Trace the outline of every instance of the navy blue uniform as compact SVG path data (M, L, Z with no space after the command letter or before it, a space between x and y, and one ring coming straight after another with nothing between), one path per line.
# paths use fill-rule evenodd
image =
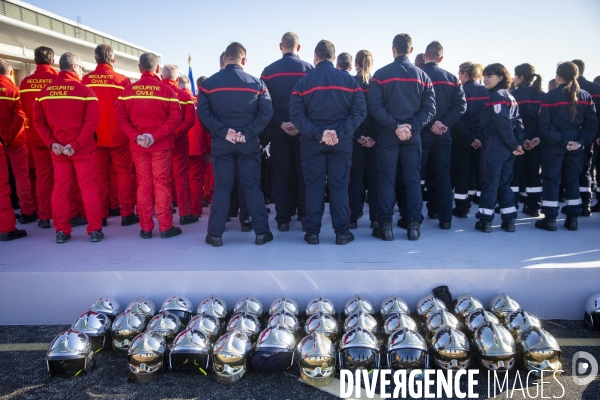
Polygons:
M456 124L452 133L452 158L451 162L452 172L452 181L454 188L454 197L456 208L456 214L464 215L469 212L471 205L470 197L480 195L479 168L481 149L475 149L471 145L476 139L481 140L479 132L482 111L489 99L489 93L482 84L469 80L463 86L467 107L458 124Z
M324 210L324 197L326 180L329 188L330 210L334 232L338 235L347 233L350 222L348 191L354 133L367 114L366 105L362 92L356 81L346 72L337 70L331 61L320 61L312 72L299 80L294 88L290 101L290 120L300 132L302 158L301 162L306 186L306 216L301 220L308 234L319 234ZM339 141L336 145L329 146L321 142L324 130L335 130Z
M421 190L421 131L432 119L436 112L435 95L430 79L423 71L412 64L406 56L397 56L393 62L377 71L371 81L369 96L371 111L376 121L379 134L379 142L376 154L379 173L379 195L378 220L380 224L391 221L396 198L394 188L398 163L401 165L406 197L405 210L407 219L414 219L420 224L423 219L422 209L423 205ZM410 124L412 136L408 141L400 141L395 132L398 126L404 124Z
M579 91L577 113L575 118L571 118L569 95L565 83L545 95L542 102L539 120L540 135L545 144L542 153L542 180L543 184L542 207L543 212L548 219L555 220L558 213L559 184L561 183L565 189L565 196L566 200L565 213L569 218L577 218L582 212L582 201L579 189L579 175L583 169L585 148L590 145L592 141L596 136L598 128L598 120L591 95L584 90ZM566 148L569 141L576 141L582 145L579 149L569 152Z
M211 153L215 181L213 197L208 227L208 234L214 237L222 237L229 211L230 196L237 173L247 205L253 229L257 235L267 233L269 230L263 195L260 188L261 166L261 153L258 135L265 129L272 117L272 108L268 90L262 81L244 72L240 66L230 64L203 82L198 97L198 117L211 134ZM245 135L246 143L230 143L225 138L229 128Z
M541 143L531 150L525 150L523 157L517 157L513 171L513 178L511 184L511 188L515 194L515 202L518 203L519 187L524 185L527 198L526 205L529 213L536 212L540 209L542 188L540 169L542 149L544 144ZM539 136L539 116L542 99L545 94L535 92L531 85L522 84L515 90L511 93L517 102L519 109L519 114L523 122L524 128L525 139L531 140ZM521 176L525 176L525 182L521 182ZM520 172L524 167L524 173Z
M513 173L513 165L516 157L513 153L524 140L523 126L519 114L517 102L507 89L501 89L497 86L489 91L490 98L481 113L480 132L482 139L482 149L480 169L481 193L479 204L479 210L476 217L482 220L493 221L496 202L499 203L502 221L513 221L517 215L513 193L510 187Z
M265 83L270 93L273 109L273 115L268 133L268 138L271 144L270 148L271 160L273 167L273 177L272 194L276 211L276 220L278 224L290 222L294 204L298 203L298 217L299 221L304 215L305 203L305 184L302 174L299 135L291 136L281 129L281 125L286 122L290 122L289 109L290 96L296 83L309 72L314 69L312 65L302 60L295 54L290 52L283 55L283 57L266 67L262 73L261 78ZM297 174L297 179L290 179L291 174ZM298 187L292 187L292 182L297 182ZM296 195L298 200L292 199L292 195Z
M426 181L427 188L430 199L427 204L429 210L437 212L440 223L450 222L452 218L452 188L450 176L451 140L451 130L453 126L465 112L467 107L465 96L462 86L457 77L439 67L436 62L425 63L422 69L428 75L431 80L435 94L436 108L436 115L425 127L422 131L422 161L421 166L422 180ZM439 121L449 128L443 135L437 135L430 131L435 121ZM429 162L430 168L426 168Z

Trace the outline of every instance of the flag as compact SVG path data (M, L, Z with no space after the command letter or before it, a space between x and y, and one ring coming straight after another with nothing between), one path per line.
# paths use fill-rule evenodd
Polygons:
M191 64L191 55L189 55L188 60L189 69L188 72L188 77L190 81L191 85L191 89L194 96L196 95L196 92L195 81L193 77L193 74Z

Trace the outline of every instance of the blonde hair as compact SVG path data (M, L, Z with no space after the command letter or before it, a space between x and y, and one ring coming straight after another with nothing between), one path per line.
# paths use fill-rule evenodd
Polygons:
M373 57L371 52L367 50L361 50L357 52L355 59L355 63L361 68L360 73L364 83L366 84L370 81L371 77L371 72L373 65Z
M470 78L470 79L475 81L480 80L483 78L483 68L481 64L475 64L471 62L463 62L459 67L459 71L467 74Z

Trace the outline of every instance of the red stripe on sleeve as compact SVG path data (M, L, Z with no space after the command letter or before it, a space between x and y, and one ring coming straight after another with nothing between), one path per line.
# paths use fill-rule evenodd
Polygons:
M415 82L420 84L426 87L430 87L433 85L430 83L428 83L416 78L404 78L394 77L396 78L391 78L384 80L379 80L375 78L372 78L371 81L373 81L381 85L396 81L401 82Z
M306 73L304 72L283 72L281 73L276 73L268 76L262 75L261 74L261 79L264 80L269 80L275 77L288 76L306 76Z
M296 95L303 96L309 94L318 90L339 90L353 93L358 91L362 89L358 88L350 88L339 86L317 86L315 87L310 89L303 92L300 92L296 91L292 92L292 95Z

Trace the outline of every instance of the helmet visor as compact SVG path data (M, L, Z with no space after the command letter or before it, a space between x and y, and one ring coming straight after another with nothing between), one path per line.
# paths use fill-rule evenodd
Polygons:
M424 369L427 355L425 350L406 348L408 349L399 349L388 352L388 367L394 370L409 369L407 370L416 369Z
M207 374L208 365L209 361L209 355L207 354L174 353L171 353L169 357L170 361L170 366L171 370L176 371L192 371L203 375Z
M81 358L77 359L53 360L47 360L47 365L49 372L58 377L66 378L76 376L81 376L85 370L85 360Z
M284 372L292 366L294 357L292 351L281 349L271 349L269 350L262 350L256 351L251 360L253 366L257 371L265 373L278 372Z
M379 352L373 349L357 347L344 349L340 353L340 361L341 363L340 368L354 371L358 369L368 370L369 372L379 367Z
M180 320L183 328L185 328L188 324L192 315L189 312L180 310L168 310L168 312L172 314L177 316Z
M307 382L313 385L318 386L327 385L333 378L335 374L335 359L331 357L309 357L301 360L299 364L302 378Z

